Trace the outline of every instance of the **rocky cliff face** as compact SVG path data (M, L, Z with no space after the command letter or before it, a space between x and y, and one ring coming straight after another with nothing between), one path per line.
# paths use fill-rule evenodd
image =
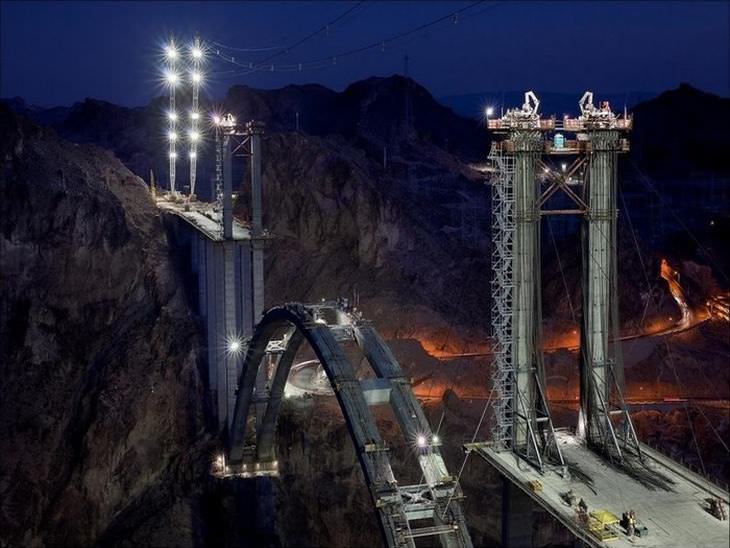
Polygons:
M155 544L187 544L200 535L184 480L197 465L201 448L205 444L204 399L197 363L196 331L179 288L162 224L143 183L106 150L59 141L55 134L16 116L0 105L0 273L0 388L0 545L85 545L97 543L117 520L144 504L146 520L129 533L129 540Z

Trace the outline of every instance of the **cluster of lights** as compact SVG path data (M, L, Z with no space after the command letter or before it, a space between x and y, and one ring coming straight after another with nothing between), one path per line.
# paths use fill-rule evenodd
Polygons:
M420 448L425 448L429 446L427 435L419 434L416 439L416 445ZM434 434L431 438L431 442L430 445L440 445L440 439L438 435Z
M190 145L189 156L191 163L191 193L194 188L194 181L195 161L197 157L197 145L200 141L202 136L198 128L200 117L197 104L199 86L204 82L204 75L200 69L205 57L204 49L201 45L199 38L194 41L188 48L187 63L184 59L183 51L172 41L164 47L165 68L163 74L163 80L169 89L170 97L170 107L166 114L168 121L168 128L167 135L169 143L170 175L170 187L174 191L175 167L175 161L178 156L175 146L180 140L181 135L187 138ZM179 133L177 126L180 117L175 107L175 89L184 83L186 79L193 88L193 107L190 113L190 126L187 132ZM189 80L184 78L183 74L189 74Z

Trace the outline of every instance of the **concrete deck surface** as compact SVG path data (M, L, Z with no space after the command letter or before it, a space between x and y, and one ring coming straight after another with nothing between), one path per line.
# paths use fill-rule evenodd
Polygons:
M659 453L644 446L645 456L643 465L636 459L624 470L612 465L590 450L573 435L558 431L557 438L570 473L568 478L561 477L558 470L550 470L543 474L508 451L497 451L488 444L482 443L468 446L495 467L567 527L579 538L594 546L621 548L628 547L687 547L710 548L730 546L730 522L718 520L708 512L709 504L707 499L713 496L723 499L727 511L728 493ZM638 522L650 529L646 538L628 537L620 525L614 526L619 539L602 542L577 523L575 507L570 508L560 495L571 489L578 499L583 498L590 512L594 510L608 510L620 518L623 512L634 509ZM535 494L526 483L532 480L539 480L544 488Z

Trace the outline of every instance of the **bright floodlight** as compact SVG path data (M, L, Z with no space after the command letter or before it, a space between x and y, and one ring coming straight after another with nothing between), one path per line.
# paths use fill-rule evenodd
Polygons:
M177 133L173 131L170 131L168 134L168 139L169 137L170 141L175 141L177 138Z
M228 347L229 352L234 353L235 353L239 352L241 348L241 342L237 340L233 340L229 342Z
M438 444L440 443L440 439L438 435L433 435L432 439L432 443L434 444Z
M216 115L213 115L212 118L213 123L216 125L220 125L221 121L221 120L220 116Z
M419 435L417 438L417 443L418 447L422 447L420 448L426 447L427 443L426 437L422 435Z
M172 152L169 154L169 158L171 159L175 159L177 158L177 154L176 152Z
M191 119L194 120L198 120L200 116L199 117L199 113L194 111L194 112L191 113Z
M176 60L178 56L178 52L174 45L170 45L165 48L165 53L166 57L170 60Z
M168 119L172 121L176 121L178 117L177 113L173 111L170 111L168 114Z
M488 107L487 107L485 111L487 117L491 117L494 113L494 108L490 106Z
M566 163L562 163L561 165L561 169L564 173L567 169L567 165Z
M195 151L191 151L189 154L190 159L194 159L198 156L197 155Z
M201 49L197 47L193 47L191 51L192 55L194 59L202 59L203 55L203 53Z
M202 80L202 74L199 72L195 71L191 73L191 78L194 83L200 83Z
M191 142L195 142L199 140L200 136L200 135L196 130L195 132L194 130L189 132L189 137Z
M179 78L177 74L171 71L165 75L165 78L168 84L172 86L176 85L178 82Z

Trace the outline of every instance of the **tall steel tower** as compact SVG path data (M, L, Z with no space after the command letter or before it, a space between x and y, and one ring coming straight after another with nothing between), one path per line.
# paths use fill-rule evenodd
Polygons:
M632 122L630 118L618 118L611 110L608 102L603 102L598 108L593 105L593 93L586 92L579 103L582 115L576 120L564 119L565 127L577 132L586 144L587 166L584 185L584 194L587 208L583 221L582 234L584 279L583 284L583 306L581 340L581 428L588 444L607 453L611 457L623 458L623 448L632 447L640 454L638 440L622 396L623 366L620 350L617 281L617 162L619 153L628 151L628 141L620 135L631 130Z
M540 218L546 215L579 215L583 217L583 313L581 343L581 411L578 428L589 445L620 459L628 446L640 454L639 444L622 396L622 365L617 347L618 329L616 278L616 177L617 154L628 150L628 141L619 134L631 130L631 118L614 116L606 102L599 109L593 106L591 93L587 91L580 103L582 115L576 119L566 118L560 123L553 118L541 119L538 113L539 102L533 92L527 92L522 108L509 110L501 118L488 121L488 126L503 138L493 144L490 156L496 166L496 177L492 179L493 236L492 259L492 319L495 363L493 382L497 396L493 440L498 447L511 450L543 470L547 456L564 466L546 401L541 332ZM575 158L570 165L563 161L559 170L542 161L542 155ZM570 207L557 209L547 207L559 193L567 198ZM575 140L565 141L565 132L577 134Z
M166 83L169 89L169 109L167 113L168 125L169 153L168 151L169 163L169 186L171 194L175 194L176 164L177 157L176 142L178 137L177 132L177 124L178 116L176 110L176 89L180 80L177 68L177 64L179 57L179 52L173 40L170 43L165 49L166 71L165 77Z
M199 36L196 36L190 49L190 67L191 65L190 77L192 101L192 106L190 114L190 127L189 136L190 148L189 152L190 166L190 195L192 198L195 194L195 189L197 170L197 156L198 144L201 137L200 130L199 93L203 78L202 70L202 66L204 59L204 51Z
M527 92L521 109L509 110L500 120L489 120L489 127L505 135L505 140L494 144L491 156L498 166L499 176L493 182L492 318L495 362L493 381L497 396L493 441L515 452L543 470L547 453L553 452L560 464L564 464L559 447L555 441L553 426L545 396L540 327L540 226L539 187L536 183L536 168L543 149L543 133L554 127L554 120L541 120L538 113L539 102L533 92Z

